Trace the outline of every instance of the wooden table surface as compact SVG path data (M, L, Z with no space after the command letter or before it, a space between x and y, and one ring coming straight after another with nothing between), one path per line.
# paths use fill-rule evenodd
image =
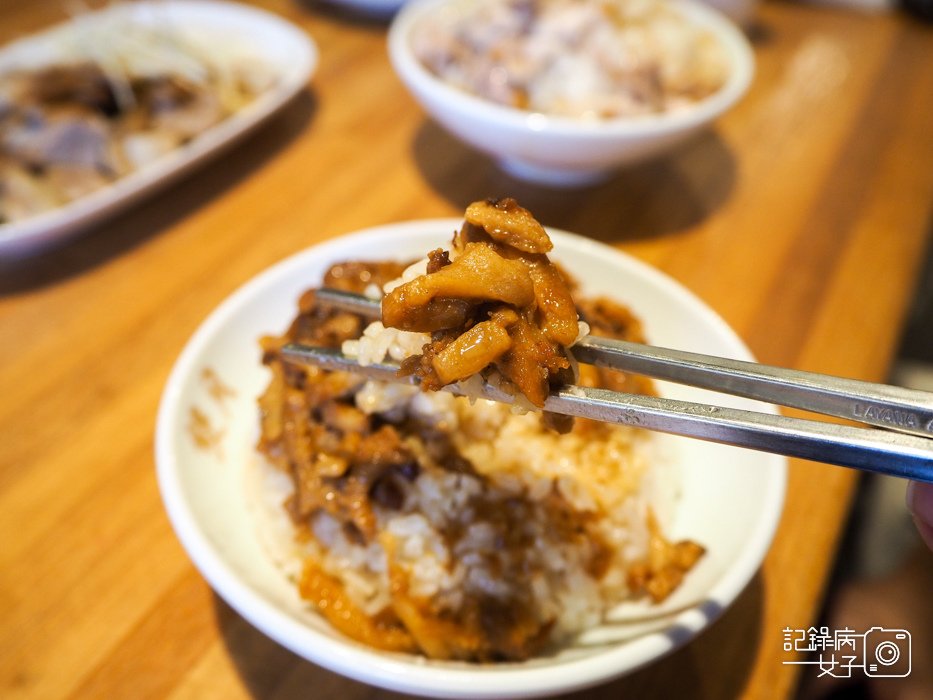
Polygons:
M897 344L929 230L933 184L933 41L930 29L900 16L871 16L790 3L766 4L754 35L759 70L749 95L712 130L671 156L624 172L604 185L577 191L550 191L516 181L428 121L394 76L385 54L385 23L358 20L302 0L260 2L307 30L318 43L322 59L307 91L245 143L198 173L67 245L30 260L0 263L0 694L7 698L242 698L381 698L397 696L340 678L290 654L255 630L212 593L174 538L157 492L152 443L157 403L171 366L199 322L234 289L271 264L305 247L356 229L399 220L459 215L468 202L489 195L514 195L545 223L609 243L658 267L685 284L727 319L762 361L874 380L884 379ZM794 692L798 668L782 664L782 629L809 626L819 609L857 478L849 470L799 462L792 464L784 518L760 572L724 617L696 641L664 661L581 697L651 696L782 697ZM0 42L12 39L62 18L60 3L0 0Z

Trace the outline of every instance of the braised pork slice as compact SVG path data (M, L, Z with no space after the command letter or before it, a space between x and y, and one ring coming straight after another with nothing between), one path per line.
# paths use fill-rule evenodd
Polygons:
M648 554L644 560L633 565L627 573L627 582L631 590L637 594L646 593L656 603L663 602L682 582L684 577L695 565L705 552L705 548L696 542L689 540L671 542L664 536L653 512L649 509L647 522L650 535Z
M579 335L578 315L567 280L545 254L553 248L549 236L541 224L512 198L476 202L467 207L464 225L454 238L451 251L431 251L426 273L390 291L382 301L382 321L384 326L433 334L420 354L403 362L402 372L419 376L425 389L432 390L477 374L488 376L494 370L506 390L522 395L534 406L541 408L553 387L572 381L567 349ZM571 429L569 420L555 420L550 423L564 431Z
M467 207L465 217L467 222L481 228L496 241L528 253L547 253L552 249L553 245L543 226L537 221L529 211L520 206L511 198L475 202Z

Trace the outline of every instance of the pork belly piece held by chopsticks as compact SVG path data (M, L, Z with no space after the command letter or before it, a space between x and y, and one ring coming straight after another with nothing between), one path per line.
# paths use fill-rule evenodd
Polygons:
M568 282L546 255L553 247L546 230L512 198L476 202L468 206L463 227L455 234L450 251L437 250L430 252L427 273L399 286L385 296L382 303L382 324L407 331L431 332L431 341L423 346L421 354L403 360L401 372L418 376L424 389L434 390L479 374L513 394L524 396L533 407L542 408L552 388L574 381L567 350L581 334L577 311ZM563 433L572 427L572 418L547 414L548 424Z

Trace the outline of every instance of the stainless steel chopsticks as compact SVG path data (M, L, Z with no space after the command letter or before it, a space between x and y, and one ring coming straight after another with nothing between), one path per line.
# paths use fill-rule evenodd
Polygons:
M570 386L548 397L545 410L670 433L920 480L933 482L933 394L889 386L589 336L570 349L578 361L629 371L699 387L849 419L889 429L877 430L675 400ZM291 360L364 374L383 381L406 381L396 376L397 364L383 363L362 367L336 350L288 344L282 353ZM380 315L380 301L324 288L317 292L317 302L375 318ZM511 403L511 397L488 384L482 392L482 397ZM458 386L447 389L462 394Z

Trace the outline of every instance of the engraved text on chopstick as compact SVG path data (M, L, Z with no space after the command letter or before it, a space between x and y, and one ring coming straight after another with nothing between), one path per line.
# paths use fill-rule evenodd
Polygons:
M921 422L917 414L907 411L872 404L856 403L853 409L853 417L864 422L880 423L896 427L916 429L921 429ZM933 432L933 420L922 428L928 432Z

